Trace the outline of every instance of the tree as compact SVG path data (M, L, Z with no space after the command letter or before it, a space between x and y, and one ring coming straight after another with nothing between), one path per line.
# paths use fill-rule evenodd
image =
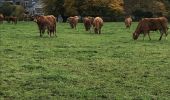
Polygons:
M56 16L60 15L58 14L63 14L65 12L64 9L63 5L64 5L65 0L42 0L42 2L44 6L45 15L46 14L52 14Z
M68 16L72 16L79 15L78 8L77 6L76 8L76 0L65 0L64 5L63 5L65 9L65 15Z
M154 17L162 15L167 16L169 12L170 8L170 6L168 9L168 7L170 3L170 0L124 0L125 5L124 6L125 12L129 14L133 14L135 13L136 15L137 11L142 11L143 13L142 12L141 17L148 17L150 14L150 17L152 13L153 16L151 17ZM133 7L132 5L133 3Z
M15 16L20 17L24 14L24 10L25 11L23 6L18 5L14 5L15 9L11 15Z
M10 16L13 12L15 10L15 6L9 3L5 3L7 2L3 3L1 7L0 8L0 12L2 12L4 16Z
M113 18L119 18L123 16L125 14L134 14L134 15L142 18L143 17L151 17L159 15L163 15L170 16L170 4L169 6L170 0L42 0L44 5L45 14L52 14L56 16L60 15L59 14L63 16L61 17L66 17L63 19L65 19L69 16L77 15L86 16L108 16ZM140 14L140 11L141 12L143 13ZM139 11L139 14L138 12Z
M75 15L100 15L100 16L104 15L108 15L108 12L122 13L123 11L123 1L121 0L43 0L43 4L45 5L44 7L46 14L51 14L58 13L56 14L63 13L64 11L64 15L68 16ZM63 9L65 10L61 10L61 8Z

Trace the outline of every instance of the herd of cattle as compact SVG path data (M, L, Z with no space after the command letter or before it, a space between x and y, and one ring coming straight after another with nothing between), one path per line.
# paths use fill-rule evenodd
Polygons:
M101 29L103 25L103 19L99 17L94 17L96 18L92 17L84 17L83 20L84 26L86 31L90 31L89 30L91 31L92 26L94 28L94 32L97 34L101 34ZM77 16L73 16L75 17L69 17L67 20L69 23L71 27L71 28L75 28L76 30L76 26L78 22L79 17Z
M157 18L144 18L140 20L134 33L133 34L133 39L136 40L137 40L140 34L143 34L143 40L145 36L148 35L150 40L151 40L150 35L150 31L159 31L161 35L159 39L160 40L161 40L164 33L167 39L168 32L167 34L168 29L168 21L166 17L159 17ZM52 15L45 16L39 15L37 15L33 17L34 21L35 22L36 22L39 29L40 35L41 38L44 33L46 29L48 34L51 38L52 34L53 36L57 36L56 33L56 26L57 18ZM88 31L92 32L92 28L96 34L101 34L101 29L103 25L103 19L100 17L84 17L83 20L84 26L86 31ZM72 16L74 17L69 17L67 20L70 25L71 28L76 29L76 28L79 18L78 16ZM126 28L130 28L132 23L132 19L131 16L127 16L126 18L125 16L125 24ZM11 20L13 22L11 23L17 24L17 17L7 17L7 21L10 23ZM4 18L2 14L0 14L0 23L3 23Z
M3 23L3 20L6 19L8 23L12 22L13 24L17 24L17 17L12 16L4 18L3 14L0 14L0 23Z

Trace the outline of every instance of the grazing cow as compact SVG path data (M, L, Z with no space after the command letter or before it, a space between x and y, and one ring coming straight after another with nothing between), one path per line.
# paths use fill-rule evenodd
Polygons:
M0 14L0 24L3 23L4 18L3 14Z
M93 22L94 33L95 32L97 34L101 34L101 29L103 25L103 21L102 18L98 17L96 17Z
M132 18L129 16L128 15L125 19L125 22L124 20L126 28L129 28L130 29L132 22Z
M86 31L89 31L91 29L93 22L94 18L92 17L84 17L83 20L84 26Z
M78 16L73 16L75 17L69 17L67 20L70 25L72 29L76 29L76 28L79 18Z
M163 17L158 17L160 18L143 18L143 19L139 21L138 25L134 33L133 34L133 39L136 40L137 40L140 34L144 34L143 39L144 41L144 37L145 37L147 33L148 35L150 40L151 40L149 32L151 31L155 31L160 30L158 31L162 34L161 35L159 39L160 41L164 33L167 38L168 33L167 35L168 27L168 22L167 18Z
M41 38L44 33L47 28L47 31L50 37L51 37L52 33L54 33L52 34L56 36L56 19L53 15L50 15L46 16L36 16L35 15L34 20L37 24L40 32L40 36Z

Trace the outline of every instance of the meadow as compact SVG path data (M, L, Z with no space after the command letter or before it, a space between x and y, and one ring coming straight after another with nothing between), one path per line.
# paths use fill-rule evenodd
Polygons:
M126 29L123 22L105 22L102 30L102 34L98 35L85 31L83 24L79 23L76 30L70 29L68 23L57 23L57 33L58 37L49 37L46 32L42 38L39 37L39 32L36 23L32 22L19 22L17 25L9 24L8 23L0 24L0 100L64 100L62 99L71 100L124 100L168 100L170 97L170 35L166 41L164 36L161 41L158 41L160 34L157 32L151 32L151 40L146 36L143 42L143 36L140 36L138 40L134 41L132 38L132 34L136 28L137 22L133 22L131 29Z

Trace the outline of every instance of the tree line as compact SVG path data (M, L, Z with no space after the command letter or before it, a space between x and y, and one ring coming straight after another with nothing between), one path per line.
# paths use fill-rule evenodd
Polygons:
M150 17L165 16L169 18L170 20L170 0L41 0L44 8L44 13L47 15L51 14L56 16L61 15L64 21L66 21L67 17L72 16L78 15L83 16L91 16L96 17L94 16L99 16L103 17L105 21L119 21L124 19L124 16L129 15L133 16L135 20L138 20L144 17ZM24 12L24 8L21 6L17 5L13 5L6 3L2 4L0 4L0 13L2 13L6 16L22 16Z
M22 17L25 11L24 7L20 5L14 5L10 3L6 2L0 5L0 13L3 13L4 16L13 16Z
M102 16L109 20L119 20L123 19L125 15L132 15L137 20L144 17L150 17L165 16L170 18L170 0L42 0L44 7L45 14L52 14L56 16L60 15L65 18L65 17L70 16L78 15L83 16Z

